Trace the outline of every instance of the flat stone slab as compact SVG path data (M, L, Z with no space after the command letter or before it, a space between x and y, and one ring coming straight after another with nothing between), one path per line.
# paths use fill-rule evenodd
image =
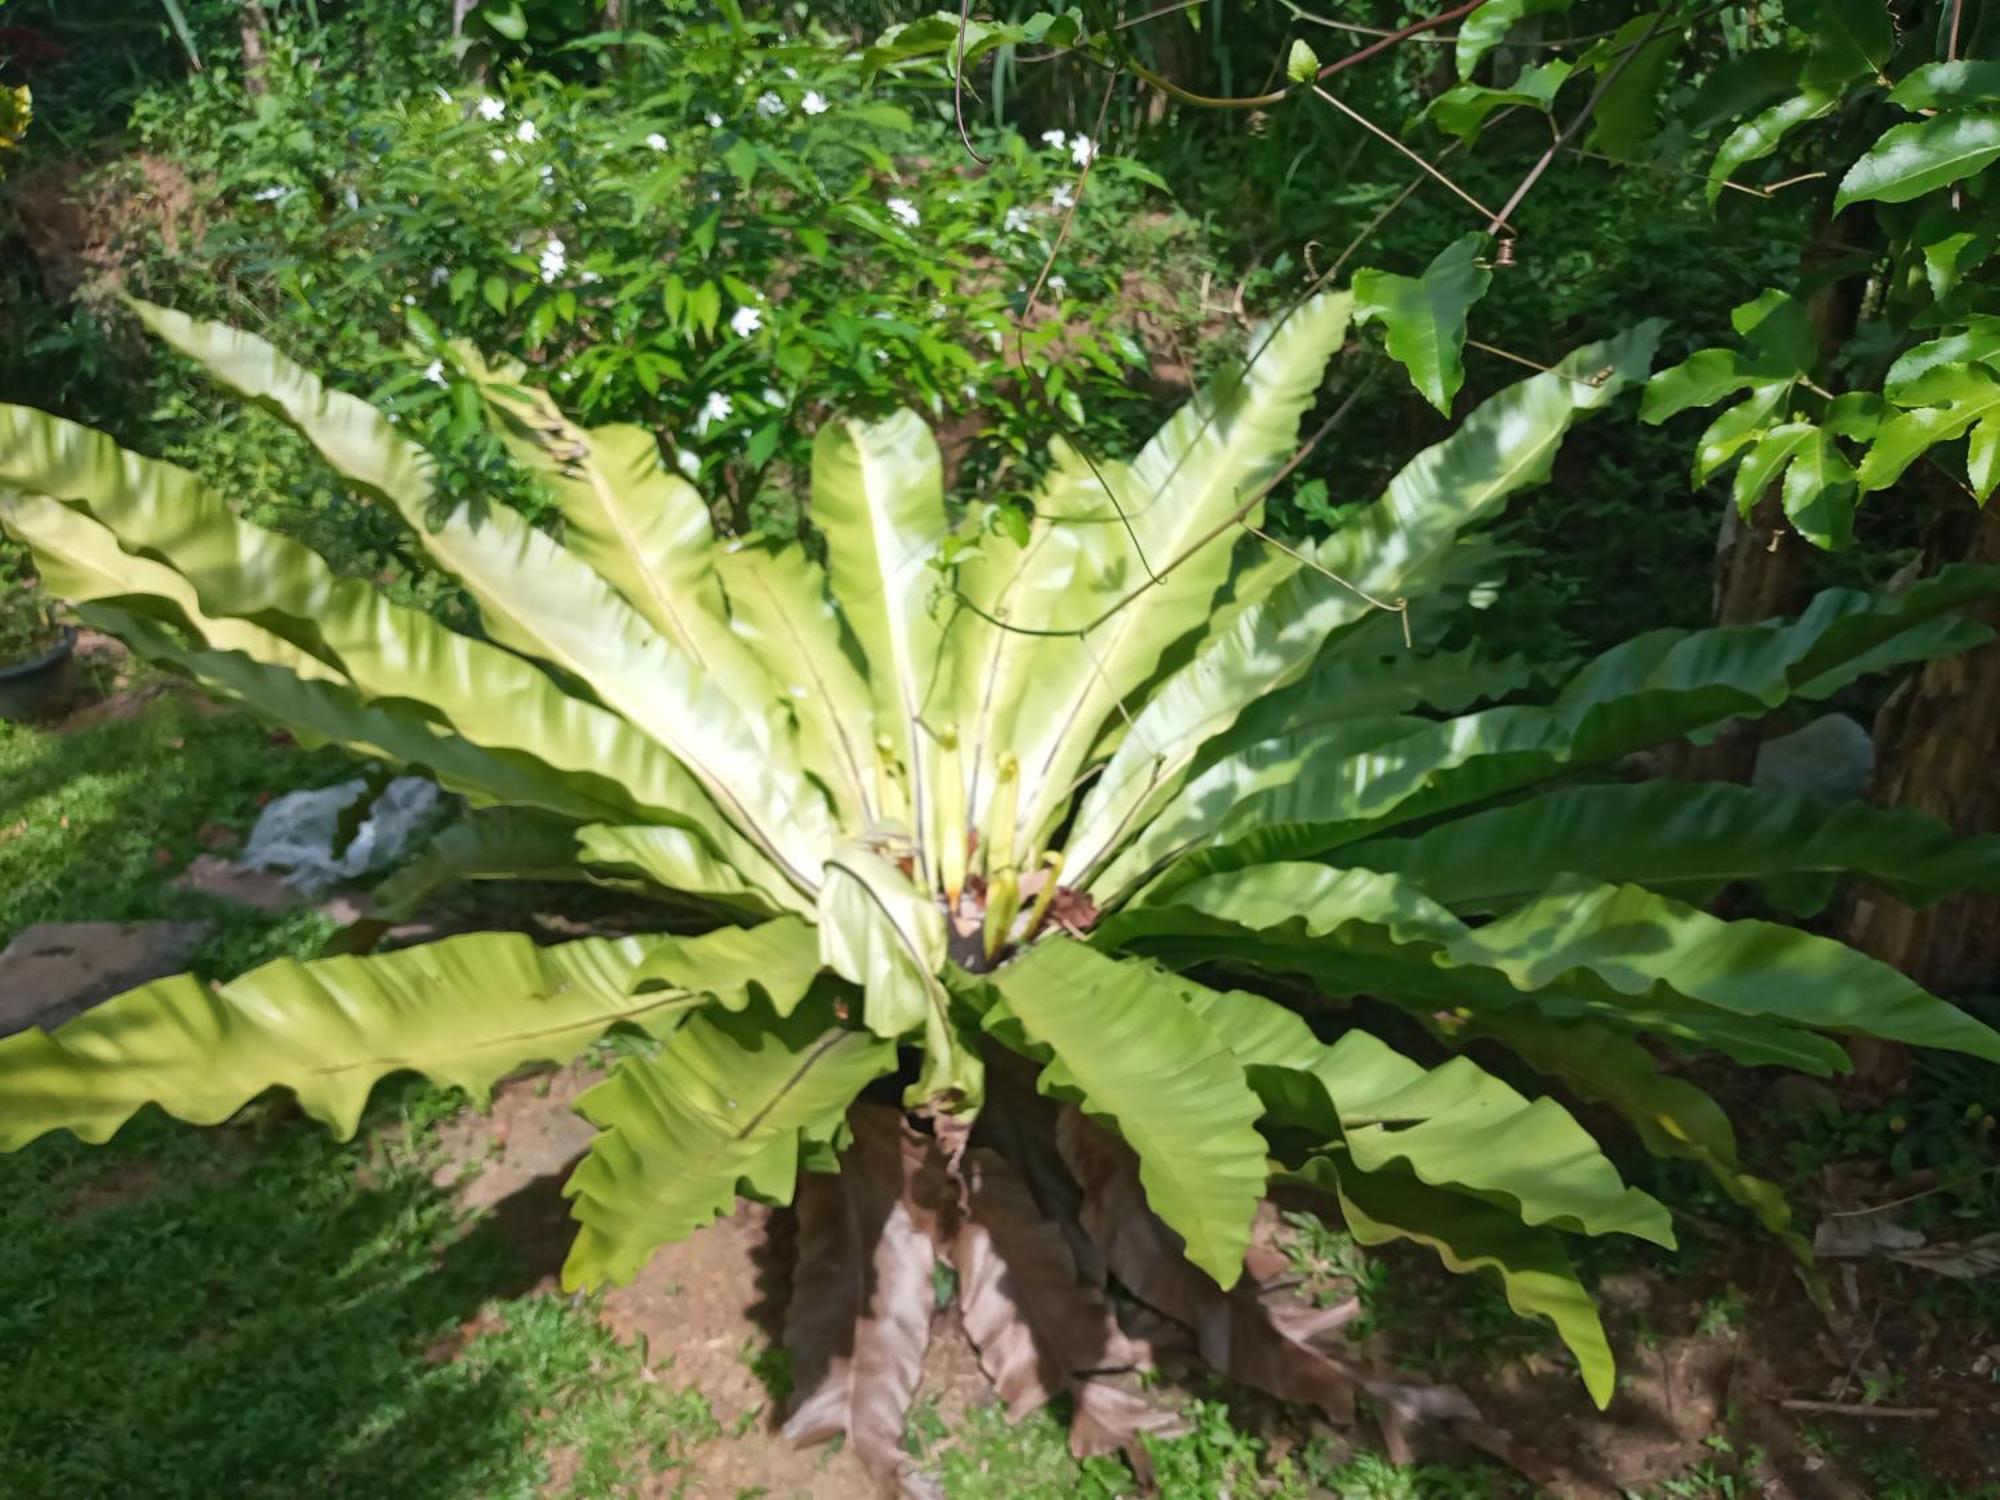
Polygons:
M212 854L203 854L195 857L184 872L173 880L175 889L204 895L240 906L271 913L283 912L307 902L310 898L275 871L251 868Z
M0 1036L38 1026L50 1030L87 1008L136 986L183 970L214 929L209 922L146 921L129 923L53 923L24 929L0 955Z

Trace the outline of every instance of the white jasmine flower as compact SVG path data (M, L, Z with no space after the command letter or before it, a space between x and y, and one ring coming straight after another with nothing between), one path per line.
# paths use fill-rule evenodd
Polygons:
M1003 231L1012 234L1025 232L1029 229L1031 221L1028 211L1023 207L1017 205L1008 209L1003 221Z
M786 112L786 105L779 95L771 91L766 91L757 98L755 107L759 115L768 118L780 116Z
M908 199L897 197L887 200L886 207L892 215L908 227L917 227L921 222L921 214Z
M449 279L450 273L444 266L438 266L431 269L428 279L431 287L435 288L444 285Z
M979 394L978 389L974 384L967 382L961 388L961 393L964 400L969 404L976 404Z
M712 423L727 420L733 413L733 402L729 396L721 392L711 392L707 397L697 419L697 431L704 433Z
M489 155L491 160L496 163L503 163L508 159L506 151L499 147L490 148Z
M733 333L740 338L746 338L757 331L762 325L763 315L759 310L753 307L744 306L736 309L730 319L730 327Z
M538 132L533 120L523 120L515 130L515 139L524 144L530 144L538 140Z
M1087 137L1079 134L1070 143L1070 152L1073 162L1080 167L1087 167L1097 154L1097 146Z
M1056 300L1061 300L1066 292L1067 286L1066 278L1059 274L1048 277L1046 284L1047 290L1052 293Z
M1075 200L1073 189L1068 183L1058 184L1051 194L1050 202L1053 208L1060 211L1066 211L1074 206Z
M539 176L542 183L546 185L553 181L555 170L552 165L545 164L539 170Z
M1040 138L1044 144L1060 151L1066 145L1067 139L1064 131L1057 129L1052 129L1043 133Z
M476 108L480 117L490 122L497 121L505 116L505 105L498 99L489 95L481 98Z
M441 360L433 359L423 372L423 379L440 386L444 386L446 382L444 367Z
M712 129L720 129L723 125L723 119L717 112L709 111L705 117L706 122Z
M665 136L655 131L646 136L644 143L648 148L656 152L663 152L669 147Z
M414 306L416 302L416 297L412 294L407 293L402 296L402 304L406 306Z
M700 459L693 451L683 448L676 450L675 460L678 468L689 479L697 478L700 470Z
M801 102L801 108L808 115L818 115L826 112L829 107L828 102L822 94L815 90L809 90L804 96Z
M596 284L602 281L602 275L592 270L584 270L579 275L578 279L581 284Z
M544 282L552 282L563 274L567 267L566 248L561 239L551 238L544 246L539 255L540 272Z
M766 387L762 393L762 398L765 404L774 407L782 407L785 403L785 398L782 392L774 388Z

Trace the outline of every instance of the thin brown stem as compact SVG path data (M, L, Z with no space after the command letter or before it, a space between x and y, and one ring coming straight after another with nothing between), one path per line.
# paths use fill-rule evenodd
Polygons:
M1611 87L1629 64L1657 35L1667 19L1662 12L1639 40L1625 50L1604 74L1582 108L1561 131L1524 176L1489 226L1489 233L1497 233L1556 157L1571 141L1588 121Z
M981 156L971 141L966 123L964 109L964 75L966 42L970 18L971 0L962 0L956 44L954 75L954 105L957 128L965 149L974 161L982 166L990 164L990 160Z
M1333 94L1315 85L1314 92L1326 102L1407 158L1490 221L1489 234L1502 227L1510 229L1504 212L1497 214L1460 186L1423 156L1371 121Z

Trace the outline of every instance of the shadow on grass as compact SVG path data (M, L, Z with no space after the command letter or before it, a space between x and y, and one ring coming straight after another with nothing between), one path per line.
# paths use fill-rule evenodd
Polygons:
M272 742L264 728L242 714L203 714L186 698L169 692L132 717L67 735L0 722L0 946L22 928L44 921L120 921L164 917L213 919L219 930L197 964L208 975L232 974L250 963L310 944L295 928L325 925L314 911L271 916L173 889L172 878L204 849L203 830L247 834L264 799L303 786L322 786L350 775L354 761L337 750L308 751Z
M541 1295L505 1300L531 1283L503 1235L472 1232L392 1129L370 1146L333 1144L319 1128L296 1121L199 1133L148 1113L105 1149L49 1138L0 1163L0 1341L8 1371L0 1412L0 1468L9 1500L343 1496L452 1500L542 1493L542 1454L560 1451L575 1492L603 1492L575 1478L601 1469L608 1483L631 1462L672 1467L682 1440L708 1435L706 1408L623 1375L631 1356L568 1301Z

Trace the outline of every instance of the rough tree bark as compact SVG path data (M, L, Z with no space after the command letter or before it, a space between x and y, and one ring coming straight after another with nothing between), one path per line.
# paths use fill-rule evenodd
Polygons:
M1719 626L1744 625L1794 612L1800 601L1808 546L1787 523L1775 484L1744 519L1726 506L1718 541L1714 587L1714 623ZM1674 763L1674 774L1689 779L1749 782L1762 732L1756 721L1732 721L1710 745L1688 748ZM1831 358L1856 330L1867 287L1866 274L1851 274L1829 281L1811 295L1806 304L1823 359ZM1851 255L1834 221L1824 219L1802 258L1802 274L1809 275L1838 257Z
M1935 817L1963 836L2000 831L2000 640L1964 654L1929 663L1895 692L1878 715L1875 727L1877 760L1870 798L1879 805L1915 809ZM1948 898L1919 912L1877 890L1860 891L1848 914L1845 935L1850 943L1898 968L1934 992L1955 996L2000 992L2000 896L1978 895ZM1939 513L1926 544L1926 572L1953 558L2000 566L2000 504L1979 511L1963 503ZM1987 605L1980 614L1985 623L2000 628L2000 605Z
M268 16L260 0L242 0L239 27L242 48L244 85L250 96L262 95L267 89L267 41L270 25Z

